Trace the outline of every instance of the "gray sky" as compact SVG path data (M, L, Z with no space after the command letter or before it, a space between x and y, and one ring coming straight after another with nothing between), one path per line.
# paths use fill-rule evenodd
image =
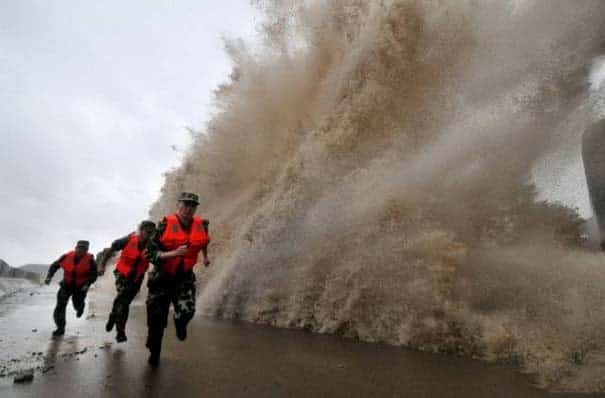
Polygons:
M230 64L223 51L222 37L253 37L256 14L247 0L200 1L196 0L154 0L85 2L75 1L18 0L0 2L0 204L0 257L13 265L50 262L72 246L77 239L91 239L91 251L97 251L135 228L159 193L163 180L162 173L178 164L180 154L170 147L185 148L190 138L183 126L199 127L208 118L212 89L229 74Z
M162 173L178 164L181 155L170 147L185 148L190 140L184 126L201 126L208 117L212 89L229 75L230 65L223 51L222 36L253 38L256 14L247 0L202 1L198 0L143 0L88 2L60 0L0 1L0 204L0 257L13 265L29 263L48 263L73 246L77 239L90 239L94 253L134 229L158 194L163 181ZM590 213L578 151L564 166L553 170L552 165L538 173L544 195L578 207L585 216ZM594 68L591 80L594 86L600 86L605 77L604 61Z

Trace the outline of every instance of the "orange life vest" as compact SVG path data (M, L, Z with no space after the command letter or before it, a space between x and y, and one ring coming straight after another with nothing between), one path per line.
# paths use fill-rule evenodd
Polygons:
M60 264L60 265L64 272L63 283L69 286L81 287L89 282L91 267L91 263L93 256L89 253L84 254L77 264L75 260L76 255L75 251L68 252Z
M174 275L180 272L187 272L191 271L197 262L200 250L209 243L210 239L204 227L203 219L194 215L190 231L188 232L184 231L176 214L173 214L166 217L166 228L160 240L165 250L169 251L177 249L180 245L188 245L188 250L184 255L162 260L162 269L170 275Z
M116 268L123 276L136 282L140 282L143 278L149 266L148 260L142 255L142 251L139 248L139 237L136 233L132 233L127 244L122 251L118 262Z

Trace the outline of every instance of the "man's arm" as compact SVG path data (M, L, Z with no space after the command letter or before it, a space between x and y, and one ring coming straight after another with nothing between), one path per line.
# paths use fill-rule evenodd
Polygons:
M63 261L66 255L67 254L64 254L58 259L50 265L45 281L45 284L50 284L50 282L55 273L57 272L60 267L61 262Z
M148 260L155 265L159 265L161 261L160 256L164 248L160 240L166 228L166 220L165 218L157 224L157 227L155 232L151 239L149 239L146 247L147 255Z
M87 283L86 283L79 289L82 291L87 291L92 284L96 281L98 275L97 268L97 264L94 258L94 256L93 255L90 261L90 266L88 274L88 278Z
M147 253L147 257L150 262L157 266L161 264L162 259L166 259L178 256L184 255L187 250L187 246L183 245L176 249L171 251L164 251L165 249L161 242L161 238L166 228L167 224L165 217L161 222L158 223L158 226L154 235L149 241L146 249Z
M210 260L208 259L207 246L203 246L201 250L202 252L203 258L203 262L206 267L208 267L210 264Z
M89 279L88 285L90 286L92 284L96 281L98 274L97 269L97 265L95 260L94 257L91 260L90 264Z
M208 258L208 244L210 240L209 231L209 221L205 219L204 218L203 223L204 229L208 238L208 243L202 247L203 262L205 267L207 267L210 265L210 261Z
M103 275L105 271L107 262L109 261L116 252L124 249L128 243L129 239L132 234L130 234L124 237L113 241L111 246L102 257L100 261L100 266L98 272L99 276Z

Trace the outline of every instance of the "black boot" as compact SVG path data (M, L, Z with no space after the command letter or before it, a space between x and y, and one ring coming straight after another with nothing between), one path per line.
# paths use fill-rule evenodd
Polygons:
M175 326L177 338L181 341L184 341L187 337L187 328L186 323L175 321Z
M148 335L146 345L150 352L148 360L149 365L153 367L157 367L159 365L159 361L161 349L163 334L163 328L158 330L159 329L150 328L148 331Z
M52 336L55 337L59 337L64 335L65 331L64 327L58 327L57 329L52 332Z
M84 307L82 307L78 309L76 313L76 317L79 318L83 315L84 309Z
M111 313L105 327L106 331L109 332L112 330L115 324L115 316Z
M147 347L149 348L150 354L148 361L149 365L153 367L157 367L159 365L159 361L161 349L161 341L159 342L153 340L148 338Z
M124 331L122 330L118 330L116 336L116 340L119 344L120 343L127 341L127 337Z
M159 364L159 360L160 354L159 350L152 350L148 359L148 364L153 367L157 367Z

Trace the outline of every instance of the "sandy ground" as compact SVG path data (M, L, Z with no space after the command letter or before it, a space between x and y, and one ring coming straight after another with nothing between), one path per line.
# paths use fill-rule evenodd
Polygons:
M104 332L104 323L112 299L109 286L113 277L109 275L90 293L84 317L76 319L72 308L68 307L67 335L54 341L50 336L53 329L52 313L57 285L22 291L0 301L0 397L127 397L150 396L283 397L333 396L338 397L400 396L413 397L544 397L550 395L532 387L527 377L509 368L491 366L478 362L410 351L385 345L362 343L341 338L196 317L190 326L190 338L182 343L176 339L173 326L169 326L161 363L159 369L152 369L146 364L147 352L144 346L145 331L144 288L133 305L128 330L129 341L122 344L115 343L113 333ZM14 375L25 369L36 369L33 382L13 384Z

